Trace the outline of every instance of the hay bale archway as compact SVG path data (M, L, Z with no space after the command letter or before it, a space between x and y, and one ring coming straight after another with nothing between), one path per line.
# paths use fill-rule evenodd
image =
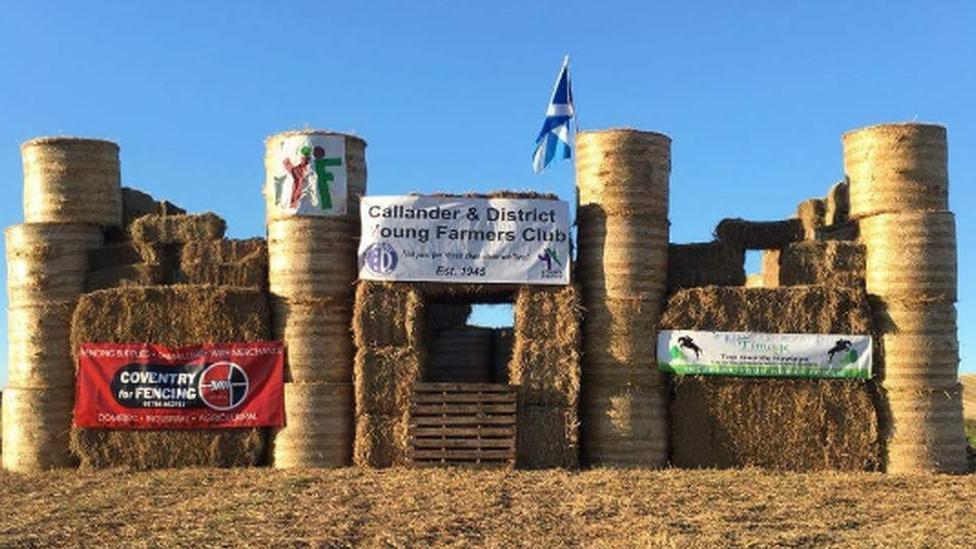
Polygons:
M512 303L514 311L514 338L508 383L516 388L518 395L518 435L517 465L526 468L576 467L578 463L578 428L577 411L580 382L580 306L576 288L572 286L474 285L461 284L399 283L360 281L357 287L353 325L357 350L354 372L356 400L356 433L354 460L359 466L384 467L407 464L409 407L413 385L424 380L429 358L427 310L433 303Z

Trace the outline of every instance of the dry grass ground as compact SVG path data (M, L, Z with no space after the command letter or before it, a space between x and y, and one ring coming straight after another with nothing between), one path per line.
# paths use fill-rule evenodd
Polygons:
M494 472L474 473L443 470L373 470L349 469L326 471L225 470L199 469L154 472L70 471L28 476L0 473L0 547L83 547L172 548L180 547L345 548L471 547L532 548L689 547L693 548L770 547L813 548L827 547L976 548L976 475L899 477L876 474L775 474L756 471L684 471Z

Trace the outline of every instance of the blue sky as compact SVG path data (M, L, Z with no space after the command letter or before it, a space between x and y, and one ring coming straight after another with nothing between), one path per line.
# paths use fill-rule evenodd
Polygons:
M573 166L567 162L537 177L530 171L533 145L562 56L570 53L579 120L584 130L626 126L665 132L674 139L671 208L673 242L705 241L721 218L779 219L788 216L802 199L821 195L843 175L840 134L868 124L912 120L944 123L950 131L950 204L957 214L960 255L960 328L965 370L975 371L976 315L974 300L976 204L976 111L974 107L976 3L968 1L674 2L237 2L0 1L0 177L9 191L0 205L0 220L5 227L22 221L20 142L36 136L56 134L104 137L121 143L123 182L196 211L214 210L228 219L231 237L264 235L262 143L267 134L306 126L358 133L368 141L369 187L372 194L509 188L551 191L573 200Z

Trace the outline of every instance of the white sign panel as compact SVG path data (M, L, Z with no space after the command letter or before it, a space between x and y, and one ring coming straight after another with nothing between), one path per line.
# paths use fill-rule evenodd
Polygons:
M506 283L552 285L567 285L570 279L570 237L569 210L566 201L531 199L401 196L364 197L361 204L362 236L359 251L360 278L368 280L403 281L429 281L449 283Z
M659 331L657 346L657 355L660 370L681 374L714 374L719 375L830 378L870 378L872 365L872 341L870 336L825 334L773 334L679 330Z
M271 152L272 157L268 172L267 191L273 193L274 205L283 213L295 215L320 216L345 216L347 209L347 168L345 164L345 137L336 135L300 134L281 139L276 150Z

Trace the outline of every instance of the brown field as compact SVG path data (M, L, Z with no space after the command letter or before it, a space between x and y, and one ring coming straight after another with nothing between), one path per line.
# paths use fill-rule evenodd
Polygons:
M895 477L878 474L781 474L756 471L709 471L467 472L444 470L347 470L287 472L257 469L222 470L204 469L147 472L107 471L70 471L24 476L0 472L0 547L111 547L144 548L206 547L343 548L484 547L511 548L781 547L802 548L827 547L976 548L976 475Z

